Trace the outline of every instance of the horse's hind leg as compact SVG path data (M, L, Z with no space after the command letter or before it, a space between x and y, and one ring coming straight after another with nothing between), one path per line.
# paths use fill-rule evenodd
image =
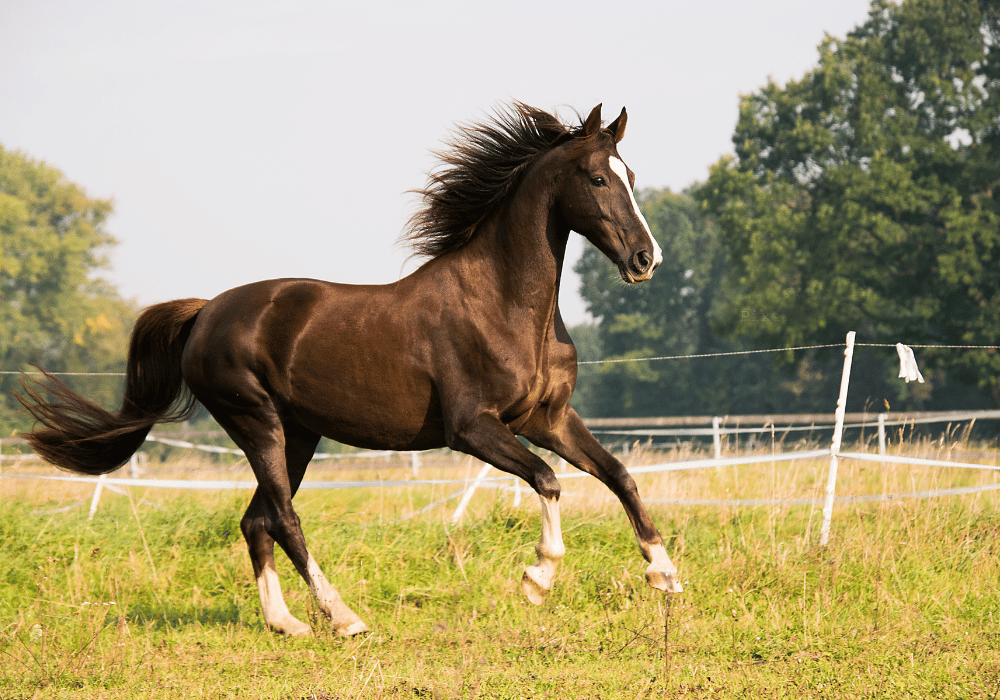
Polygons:
M289 610L283 596L274 560L274 540L267 532L264 524L266 519L263 493L259 485L241 522L241 528L248 547L259 594L265 622L275 631L293 636L308 635L311 631L309 625L295 618Z
M288 609L282 594L274 560L274 543L280 545L309 586L320 607L338 633L347 636L368 631L368 627L343 601L308 551L298 518L293 509L291 500L297 490L318 442L318 435L291 426L257 432L254 440L239 439L244 434L243 426L229 431L247 455L258 481L258 487L240 525L248 545L266 623L276 631L294 636L310 634L309 625L295 618ZM266 434L274 439L262 439Z

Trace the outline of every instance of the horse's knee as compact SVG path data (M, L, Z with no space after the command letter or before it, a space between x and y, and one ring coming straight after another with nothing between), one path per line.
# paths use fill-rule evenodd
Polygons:
M542 498L558 500L561 493L561 486L555 474L549 467L545 469L536 471L534 475L534 482L532 485L535 490Z

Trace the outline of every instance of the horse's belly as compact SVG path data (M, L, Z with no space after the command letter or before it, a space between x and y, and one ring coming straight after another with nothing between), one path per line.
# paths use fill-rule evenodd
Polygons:
M326 380L297 386L293 378L288 406L299 422L311 430L336 441L362 448L401 450L429 449L444 446L444 433L439 404L430 385L414 386L415 382L402 377L391 378L385 371L356 378L330 375Z

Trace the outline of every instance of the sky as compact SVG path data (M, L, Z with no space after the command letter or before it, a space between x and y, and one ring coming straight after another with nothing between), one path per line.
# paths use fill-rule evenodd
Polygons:
M398 238L419 204L415 194L436 162L430 151L441 146L453 125L481 120L503 104L516 99L557 113L570 123L600 102L609 121L625 106L630 118L619 151L636 175L636 187L682 189L707 177L709 166L731 151L740 95L801 77L819 61L817 48L827 34L840 38L867 18L869 0L677 0L595 2L406 0L351 2L227 0L45 0L0 0L0 145L57 168L90 196L114 200L114 213L105 227L119 242L109 250L110 268L101 275L141 306L180 297L210 298L239 284L277 277L311 277L349 283L391 283L420 265ZM587 242L572 234L559 304L569 325L589 320L571 269Z

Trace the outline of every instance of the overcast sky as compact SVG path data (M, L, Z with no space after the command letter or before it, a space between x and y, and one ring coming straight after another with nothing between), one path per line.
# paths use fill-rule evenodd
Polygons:
M818 61L817 47L826 33L839 38L866 19L869 0L589 1L506 0L502 2L427 0L350 2L225 0L124 1L120 0L0 0L0 143L59 169L92 196L113 199L115 212L107 227L120 243L112 251L109 278L124 295L144 305L179 297L210 297L242 283L274 277L311 277L355 283L391 282L417 265L396 241L417 200L407 191L424 185L432 156L454 123L480 119L498 104L515 99L558 113L571 122L601 101L608 119L627 106L630 122L619 152L637 175L637 187L682 189L707 177L707 168L730 149L739 98L773 80L798 79ZM567 269L561 306L570 325L587 319L575 276ZM567 268L578 258L584 241L574 234Z

